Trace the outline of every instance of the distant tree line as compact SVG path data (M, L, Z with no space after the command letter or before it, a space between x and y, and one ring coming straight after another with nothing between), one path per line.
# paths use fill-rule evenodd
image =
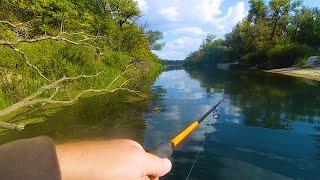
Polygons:
M215 67L217 63L233 62L238 61L242 67L252 67L268 69L273 68L281 68L291 66L306 60L307 57L313 55L320 55L320 8L311 8L303 6L301 0L271 0L267 3L263 0L249 0L250 8L248 15L239 23L233 28L232 32L226 34L224 39L216 39L214 35L209 34L198 50L190 54L186 59L186 66L211 67Z
M161 60L162 63L167 66L183 66L184 63L186 63L182 60Z

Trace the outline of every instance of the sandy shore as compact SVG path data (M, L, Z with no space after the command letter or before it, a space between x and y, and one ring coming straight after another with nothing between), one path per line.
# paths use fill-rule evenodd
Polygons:
M269 72L274 73L287 75L289 76L300 77L312 80L320 81L320 67L316 67L318 68L308 68L304 69L296 68L290 68L278 69L268 70L265 72Z

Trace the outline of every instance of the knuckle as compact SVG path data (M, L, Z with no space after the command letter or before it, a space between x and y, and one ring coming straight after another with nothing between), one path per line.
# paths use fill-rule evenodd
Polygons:
M143 149L143 147L137 142L133 140L127 139L124 140L125 144L127 144L136 148Z

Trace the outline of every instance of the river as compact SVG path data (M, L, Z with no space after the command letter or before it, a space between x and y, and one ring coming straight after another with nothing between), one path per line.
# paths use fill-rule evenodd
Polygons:
M159 143L167 140L193 120L199 117L213 105L223 98L226 100L217 110L220 116L216 121L211 115L188 140L173 153L173 171L162 179L186 179L196 155L200 151L199 156L188 179L214 179L218 180L231 179L269 179L316 179L320 177L320 86L318 82L301 79L258 72L238 71L214 71L208 72L181 69L162 72L153 84L150 90L154 97L147 100L135 102L122 102L117 98L102 95L85 99L71 106L51 108L44 110L33 110L16 119L23 119L34 118L36 123L27 126L23 132L5 132L0 137L0 144L16 139L45 135L52 137L57 143L89 139L130 138L138 141L148 149L152 148Z

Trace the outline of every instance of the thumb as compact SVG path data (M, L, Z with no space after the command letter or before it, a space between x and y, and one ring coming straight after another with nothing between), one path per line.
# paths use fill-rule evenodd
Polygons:
M162 159L152 154L148 153L146 153L145 158L145 162L144 162L146 170L145 172L146 172L145 176L150 176L159 177L163 176L168 173L171 169L172 168L172 164L170 160L168 159Z

